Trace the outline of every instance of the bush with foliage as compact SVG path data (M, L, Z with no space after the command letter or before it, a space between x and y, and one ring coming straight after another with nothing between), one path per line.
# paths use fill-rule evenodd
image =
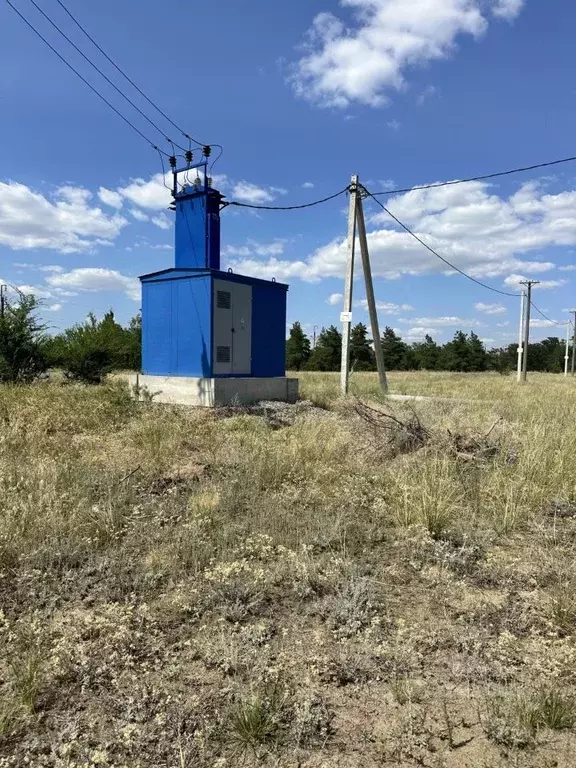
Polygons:
M0 382L13 383L27 383L33 380L46 370L48 365L45 353L45 327L38 318L37 311L40 303L32 296L19 293L16 299L4 299L0 316Z
M111 370L138 370L140 366L141 322L139 315L131 321L129 328L125 328L116 322L113 312L109 311L100 321L91 313L83 324L76 325L50 340L48 344L48 353L51 366L62 368L67 377L88 383L98 384Z

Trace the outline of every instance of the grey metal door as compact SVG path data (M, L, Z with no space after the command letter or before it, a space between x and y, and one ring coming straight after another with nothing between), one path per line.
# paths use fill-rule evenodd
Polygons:
M233 327L232 340L232 373L238 375L242 374L247 375L252 373L251 354L252 324L252 286L239 283L233 283L232 301Z
M214 308L213 335L213 373L217 375L249 375L252 371L251 350L252 328L252 286L223 280L214 280L213 294Z
M213 289L214 314L213 325L213 374L232 374L233 325L232 296L233 283L220 280L214 280Z

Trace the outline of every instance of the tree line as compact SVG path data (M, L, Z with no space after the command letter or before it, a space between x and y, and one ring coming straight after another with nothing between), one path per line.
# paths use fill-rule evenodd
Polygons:
M25 383L33 380L52 368L60 369L68 379L98 384L109 372L117 370L141 370L141 317L137 314L125 328L117 322L113 312L109 310L100 321L91 313L83 323L76 324L55 335L50 335L39 317L40 302L32 295L17 294L16 298L6 300L0 314L0 382ZM517 366L517 344L511 344L504 348L487 350L479 337L474 333L456 332L453 339L441 345L427 334L422 342L406 343L391 327L386 327L380 340L387 370L425 370L479 372L491 370L507 373ZM334 325L322 329L314 349L298 321L292 325L286 345L287 370L339 371L341 362L342 335ZM563 341L556 337L549 337L540 342L529 345L529 370L560 373L563 369L565 349ZM353 371L375 371L376 367L373 344L365 324L359 323L351 329L350 348L350 363Z
M452 339L444 344L439 344L428 334L422 342L407 343L390 327L386 327L380 340L387 370L411 371L418 370L472 372L495 371L505 374L517 367L517 343L501 348L487 350L481 339L473 332L457 331ZM291 328L286 347L286 363L288 370L339 371L341 364L342 334L334 325L323 328L314 347L298 321ZM559 373L564 369L565 346L563 341L556 337L549 337L540 342L529 344L528 363L530 370ZM353 371L376 371L376 364L372 341L364 324L360 323L352 327L350 337L350 366Z

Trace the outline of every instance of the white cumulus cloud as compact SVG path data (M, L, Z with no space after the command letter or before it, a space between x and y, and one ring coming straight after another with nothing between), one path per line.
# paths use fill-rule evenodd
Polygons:
M530 181L509 197L495 195L490 185L482 181L447 187L413 191L392 197L388 202L388 208L436 251L458 267L474 277L481 279L540 273L554 268L554 262L538 258L539 250L576 245L576 191L572 190L550 195L537 184ZM369 219L368 241L373 272L376 277L395 279L404 275L451 274L456 281L463 280L406 232L400 229L386 213L380 211ZM327 277L340 278L344 275L347 245L344 233L298 262L275 258L273 264L240 257L231 265L237 270L261 276L272 273L278 278L298 277L313 283ZM542 282L547 288L564 284L560 280Z
M407 319L400 319L399 322L406 323L415 323L420 326L433 327L479 327L485 324L473 319L465 319L455 316L441 316L439 317L422 317Z
M123 202L122 196L119 192L102 187L100 187L98 192L98 196L101 202L118 210L122 208Z
M536 328L545 328L556 327L557 323L543 319L535 318L530 318L530 326Z
M132 208L129 212L132 217L136 220L142 222L147 222L150 218L148 214L141 210L137 208Z
M541 281L537 284L533 286L533 290L540 289L552 289L563 286L568 283L568 279L561 279L559 280L553 280ZM525 287L520 284L527 280L527 277L519 274L511 274L503 281L506 286L520 289L521 288L525 289Z
M172 221L165 213L161 213L156 216L152 217L151 221L153 224L161 229L167 230L172 227Z
M105 268L78 268L66 273L52 275L47 278L46 282L52 287L67 290L94 292L100 291L125 293L129 298L136 301L140 299L140 283L137 278L124 275L116 270Z
M242 257L247 258L254 255L263 256L278 256L283 254L285 249L285 240L277 239L269 243L263 243L253 240L248 240L246 245L239 246L233 245L227 245L222 250L222 255L229 258Z
M67 186L57 189L53 196L49 197L23 184L12 182L0 182L0 243L15 250L50 249L63 253L90 252L97 245L108 244L115 239L128 221L118 214L109 216L99 208L90 206L91 194L88 190Z
M327 300L327 303L333 306L340 304L343 300L343 294L341 293L331 293Z
M488 315L497 315L506 314L507 310L502 304L495 303L487 304L482 302L478 302L474 304L475 309Z
M232 197L238 201L253 204L264 204L274 200L277 193L281 193L279 189L262 187L250 182L244 181L239 181L232 188Z
M383 314L388 314L392 315L402 312L412 311L414 307L408 304L401 304L401 305L393 303L376 301L376 307L377 311ZM362 299L362 300L355 302L355 306L361 307L367 310L368 308L368 303L366 299Z
M511 20L520 12L523 0L340 0L340 6L354 10L350 26L332 12L319 12L307 34L305 55L294 65L291 80L296 94L321 106L344 108L354 101L376 107L387 103L389 91L405 88L407 70L434 60L445 58L454 53L458 40L464 36L479 38L488 30L490 16Z

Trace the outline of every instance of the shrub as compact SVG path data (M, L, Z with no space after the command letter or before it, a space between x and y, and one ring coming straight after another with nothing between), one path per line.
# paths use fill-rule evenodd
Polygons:
M68 329L61 335L52 340L50 344L52 364L62 367L67 377L92 384L100 383L111 370L140 369L140 336L141 332L139 318L133 319L128 329L124 328L115 321L114 314L110 310L100 322L91 313L85 323Z
M19 293L15 302L5 299L0 317L0 381L10 383L28 383L47 369L47 362L43 347L45 338L44 334L45 326L40 323L36 313L39 306L38 301L32 296Z

